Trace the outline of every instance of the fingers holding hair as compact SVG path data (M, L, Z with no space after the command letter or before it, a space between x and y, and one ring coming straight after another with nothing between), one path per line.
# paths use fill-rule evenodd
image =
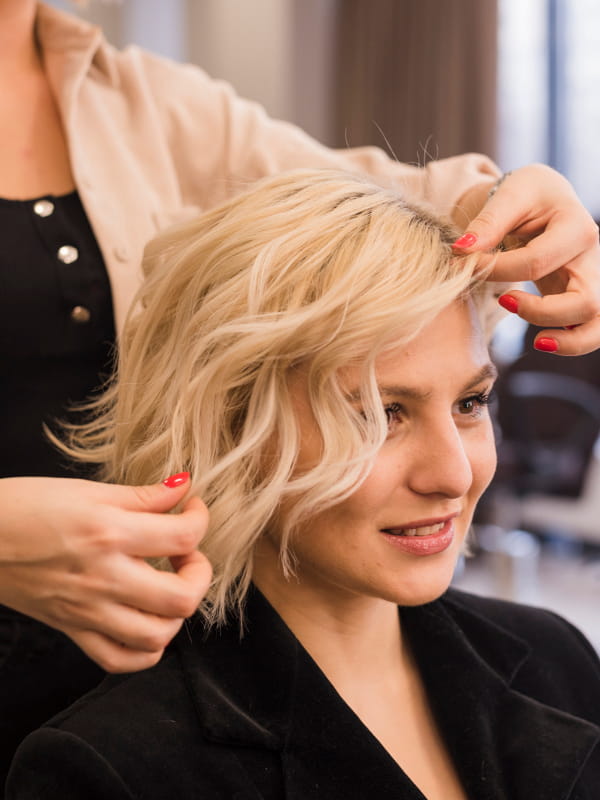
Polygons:
M530 323L542 327L536 338L538 349L563 355L583 354L600 347L600 330L598 322L600 311L600 246L597 226L579 200L569 182L557 172L543 165L533 165L518 170L499 180L479 214L471 222L466 233L453 244L456 250L482 253L482 266L491 265L489 279L496 281L534 281L540 296L515 289L500 297L500 304ZM510 245L505 252L496 248L506 240Z

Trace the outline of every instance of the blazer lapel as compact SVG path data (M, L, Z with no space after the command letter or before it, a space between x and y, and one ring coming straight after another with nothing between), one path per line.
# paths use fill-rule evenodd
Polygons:
M567 798L592 752L600 741L600 729L591 723L538 701L518 690L518 677L531 655L529 646L510 632L476 614L468 621L469 639L460 623L471 613L462 606L459 622L451 606L443 600L420 608L402 610L402 621L417 660L436 718L469 797L479 800L530 800L535 797Z
M201 623L180 634L178 641L186 681L206 738L234 749L246 773L246 797L285 797L290 800L342 797L346 800L387 797L417 800L426 799L342 699L259 591L251 590L246 609L246 629L243 639L235 622L204 637ZM518 675L530 657L528 644L508 631L467 610L457 611L444 600L418 608L401 610L402 624L415 654L436 718L469 797L479 800L530 800L536 798L568 799L574 783L600 739L600 728L518 692Z
M264 775L273 769L273 756L277 756L284 793L286 800L307 800L342 797L346 800L363 800L368 797L392 797L407 800L426 800L423 796L346 704L274 610L257 590L252 590L246 605L246 629L242 640L235 622L204 637L200 620L179 635L178 644L186 681L205 735L212 741L235 748L252 748L252 761L244 760L254 785L269 785L270 779ZM271 796L266 787L264 797Z
M338 694L313 661L305 652L298 660L292 713L283 755L284 775L286 790L285 798L291 800L310 800L314 798L343 798L347 800L364 800L368 798L401 798L405 800L426 800L422 794Z

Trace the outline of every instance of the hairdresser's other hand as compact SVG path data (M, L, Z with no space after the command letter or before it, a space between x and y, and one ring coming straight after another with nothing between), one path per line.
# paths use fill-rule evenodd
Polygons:
M76 479L42 478L7 478L0 481L0 602L64 632L92 659L109 672L135 671L154 665L160 658L165 647L179 629L185 617L191 615L208 589L212 572L208 560L196 549L206 530L209 512L199 498L191 498L180 513L165 514L184 498L190 482L186 472L165 484L137 487L111 485ZM145 558L170 556L175 572L160 571L147 564Z
M491 186L477 186L461 200L463 220L458 213L455 217L458 224L466 224L466 231L454 246L460 252L491 251L504 241L511 247L520 246L497 254L490 279L500 281L534 281L541 296L511 288L501 299L501 304L527 321L542 328L535 337L536 348L562 355L578 355L600 348L600 250L597 226L578 198L569 182L556 171L544 165L536 164L513 171L500 184L491 198L486 197ZM476 212L468 224L465 218L472 216Z

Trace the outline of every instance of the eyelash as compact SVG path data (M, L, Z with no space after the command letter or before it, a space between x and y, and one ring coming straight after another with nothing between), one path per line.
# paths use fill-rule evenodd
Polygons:
M396 417L400 415L404 410L402 405L396 402L388 405L384 407L384 412L387 418L388 426L392 424Z
M462 403L466 403L471 402L475 403L475 409L467 414L477 419L488 405L489 406L491 398L491 392L482 392L478 394L468 397L459 402Z
M461 415L470 417L476 419L480 417L486 407L489 406L491 399L491 392L484 391L478 394L469 396L458 402L458 406L468 403L474 403L474 408ZM394 402L384 407L384 411L389 425L396 421L401 422L401 417L404 412L404 408L399 402Z

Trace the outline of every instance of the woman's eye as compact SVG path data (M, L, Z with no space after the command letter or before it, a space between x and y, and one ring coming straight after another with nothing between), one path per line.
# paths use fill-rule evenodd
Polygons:
M466 416L479 417L490 403L490 392L482 392L482 393L465 398L458 403L458 408L459 414Z
M387 421L389 427L396 423L400 422L404 412L403 406L399 403L393 403L384 407L384 411Z

